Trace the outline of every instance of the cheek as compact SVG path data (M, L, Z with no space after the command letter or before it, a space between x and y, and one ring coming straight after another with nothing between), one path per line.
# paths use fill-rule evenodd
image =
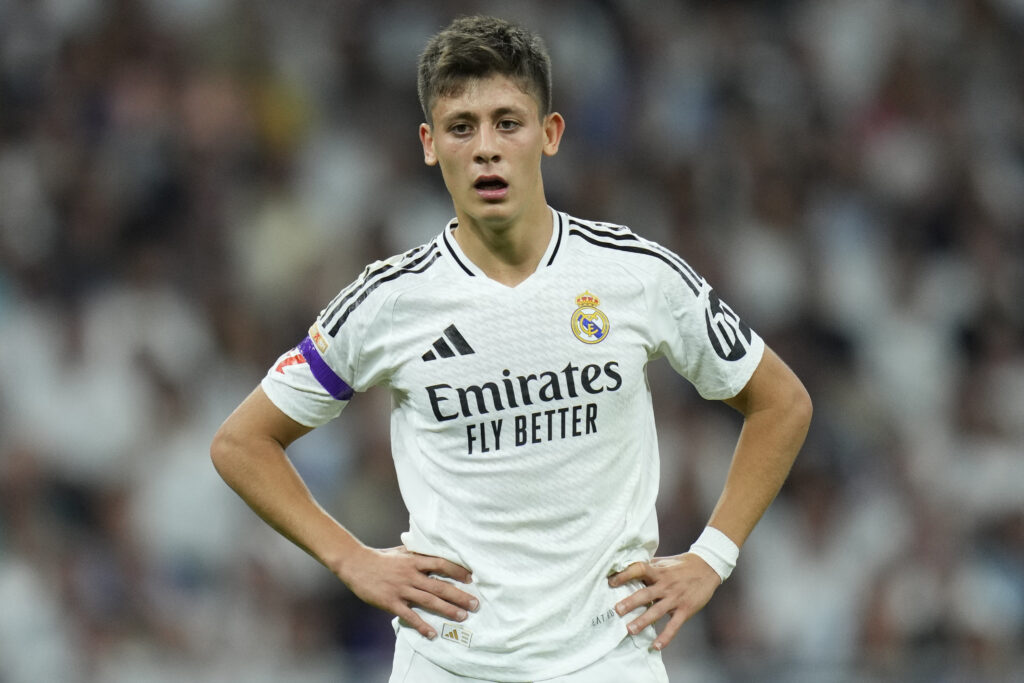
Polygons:
M450 158L438 158L438 165L444 182L449 191L453 191L457 187L461 185L459 181L461 174L459 165Z
M543 141L539 138L535 138L531 137L517 142L511 151L519 159L527 163L531 163L535 160L539 162L543 155Z
M437 160L437 165L441 168L442 172L446 177L455 174L461 166L461 161L458 154L458 150L454 150L448 147L439 148L435 146L435 156Z

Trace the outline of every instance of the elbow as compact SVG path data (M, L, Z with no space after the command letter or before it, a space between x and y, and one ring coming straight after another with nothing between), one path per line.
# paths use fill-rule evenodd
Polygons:
M794 407L794 411L803 418L807 425L809 425L813 416L813 402L809 393L801 381L793 399Z
M790 397L788 411L794 424L795 430L799 431L802 440L809 430L813 415L813 402L809 393L803 383L798 380L790 393Z
M230 419L222 424L212 439L209 452L212 464L221 477L230 482L230 475L238 461L238 455L242 449L241 442L231 428Z

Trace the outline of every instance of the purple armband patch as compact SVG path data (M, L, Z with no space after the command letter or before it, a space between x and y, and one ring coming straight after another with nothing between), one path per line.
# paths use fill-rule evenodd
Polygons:
M348 401L353 396L354 390L328 366L319 353L311 339L307 336L298 347L308 364L313 375L326 391L338 400Z

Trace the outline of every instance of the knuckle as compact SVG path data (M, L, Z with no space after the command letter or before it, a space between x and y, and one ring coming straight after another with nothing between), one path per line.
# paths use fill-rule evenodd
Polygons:
M431 584L432 592L446 599L450 599L458 595L458 591L448 583L439 579L433 578Z

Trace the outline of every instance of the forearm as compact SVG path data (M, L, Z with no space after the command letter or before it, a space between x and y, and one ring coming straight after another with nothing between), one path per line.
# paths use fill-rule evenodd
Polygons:
M228 485L269 525L337 574L344 561L365 547L317 503L288 458L281 444L271 437L237 436L226 426L219 431L211 447L211 457L217 470Z
M743 544L780 490L805 439L811 419L812 407L808 394L796 376L769 350L754 387L737 401L727 402L743 413L745 418L722 493L709 520L709 525L723 532L739 547Z
M311 429L283 414L258 387L251 393L218 430L211 446L211 457L216 468L228 485L269 525L326 566L362 600L402 618L426 637L436 637L436 632L412 607L419 606L455 621L465 620L468 610L475 610L479 604L474 596L434 576L449 577L461 582L471 582L470 571L447 560L413 553L402 547L382 551L366 547L323 509L315 500L286 455L285 448Z
M739 546L743 544L781 488L803 442L807 426L794 415L779 415L781 422L776 420L776 415L752 415L745 422L722 493L708 523L723 532Z

